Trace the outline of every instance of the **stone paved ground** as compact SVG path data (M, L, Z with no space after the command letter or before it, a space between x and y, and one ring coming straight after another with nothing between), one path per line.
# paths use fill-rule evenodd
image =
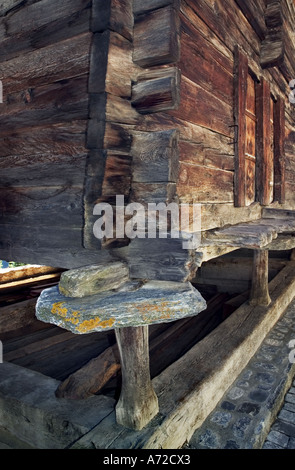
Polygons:
M289 346L289 342L295 339L295 300L289 307L270 333L266 337L261 346L232 386L223 397L215 409L208 417L201 427L194 434L187 447L193 449L250 449L257 448L272 449L295 448L295 381L292 382L295 372L295 365L290 362L289 355L292 350ZM292 385L287 394L284 393Z
M284 404L275 421L271 428L271 429L263 446L263 449L295 449L295 382L294 380L292 386L286 395L285 399Z

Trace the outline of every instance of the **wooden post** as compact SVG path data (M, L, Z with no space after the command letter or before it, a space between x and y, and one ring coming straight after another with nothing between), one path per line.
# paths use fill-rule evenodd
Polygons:
M252 286L250 300L251 305L267 306L271 303L271 299L269 294L268 281L268 260L269 254L268 250L263 250L259 249L254 251L253 261L252 282Z
M149 361L148 326L140 327L127 327L115 329L115 332L120 354L122 377L122 388L120 398L116 407L116 417L119 424L132 429L139 430L143 428L159 411L158 404L158 400L152 386L150 375Z

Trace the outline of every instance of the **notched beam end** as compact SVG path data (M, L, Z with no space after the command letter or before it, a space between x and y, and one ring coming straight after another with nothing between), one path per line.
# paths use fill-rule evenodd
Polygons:
M180 100L180 87L181 75L180 70L176 67L154 70L151 72L147 72L139 77L137 83L133 84L131 102L133 107L141 114L149 114L169 110L175 109L179 106Z

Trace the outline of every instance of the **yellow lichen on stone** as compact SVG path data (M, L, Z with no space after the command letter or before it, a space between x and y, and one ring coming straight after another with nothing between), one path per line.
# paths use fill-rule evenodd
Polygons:
M81 333L86 333L93 330L95 328L99 325L100 321L101 321L99 317L97 317L97 318L89 320L85 320L75 329Z
M56 314L62 317L64 317L66 316L68 311L66 307L63 307L64 303L65 302L58 302L53 304L51 311L54 314Z
M80 316L79 311L74 311L73 313L72 311L72 316L68 318L65 319L65 321L74 324L72 325L77 325L79 322L79 318Z
M145 322L149 323L156 318L159 319L171 319L173 316L173 312L170 308L169 306L169 302L163 300L161 301L160 301L156 304L146 304L140 305L140 304L136 306L142 318Z
M99 329L99 328L103 329L110 328L114 325L115 321L115 319L113 318L109 318L111 319L101 321L101 320L98 316L97 318L89 320L84 320L76 329L78 332L83 333L87 333L95 329Z
M99 325L100 327L104 329L107 328L112 328L112 327L114 324L116 320L113 318L108 319L110 320L101 321Z

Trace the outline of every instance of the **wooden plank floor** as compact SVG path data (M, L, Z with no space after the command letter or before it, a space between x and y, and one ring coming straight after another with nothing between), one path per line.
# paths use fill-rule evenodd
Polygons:
M58 380L63 380L70 374L80 368L92 358L98 355L115 341L114 333L96 333L78 336L64 330L55 326L47 326L49 327L19 337L3 341L3 356L4 360L42 373Z

